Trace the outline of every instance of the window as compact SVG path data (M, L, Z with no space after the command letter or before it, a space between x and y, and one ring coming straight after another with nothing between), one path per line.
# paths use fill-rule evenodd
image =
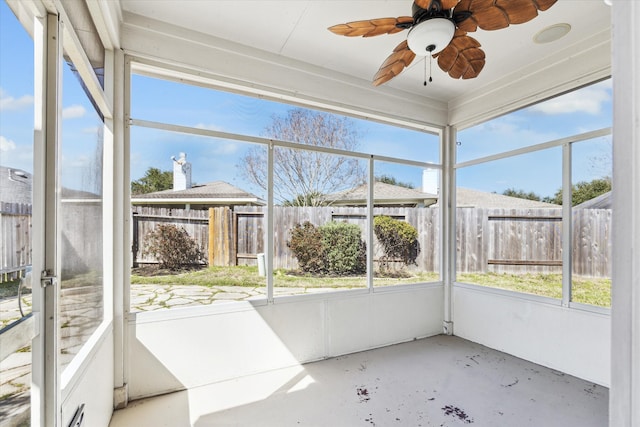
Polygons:
M62 115L60 150L60 161L58 168L60 207L61 262L59 312L60 342L60 365L63 371L80 351L105 318L103 267L103 175L104 125L101 112L96 109L73 65L68 62L63 68Z
M573 246L572 269L572 301L599 306L609 307L611 303L611 228L612 208L611 189L612 165L611 138L609 136L572 144L572 209L573 233L572 240Z
M517 149L604 128L611 126L611 80L606 80L548 100L524 109L493 119L481 124L459 132L458 139L457 161L462 162Z
M611 130L611 83L607 80L575 91L503 117L460 133L459 162L456 167L457 191L457 281L495 287L560 299L565 303L572 302L606 307L610 306L611 264ZM562 254L571 252L570 265L563 265ZM571 209L563 209L564 199L571 200ZM571 293L563 291L563 284L571 284ZM571 234L570 242L562 239ZM571 227L569 232L562 227Z
M441 222L438 206L440 173L439 169L382 161L374 162L375 180L373 195L374 207L374 286L388 286L401 284L433 282L439 280Z
M562 294L562 205L550 203L549 196L562 186L562 151L559 147L544 150L474 165L458 170L456 195L457 259L457 281L507 289L560 299Z
M425 247L420 258L407 259L407 266L418 270L404 278L387 272L384 278L376 274L375 285L422 283L439 279L438 243L440 230L430 221L439 221L438 209L425 207L437 201L437 195L424 199L421 189L424 168L433 166L432 186L437 186L438 163L439 155L439 136L420 130L397 127L361 119L287 105L267 100L133 74L131 103L132 127L130 132L134 265L131 278L131 310L140 311L234 300L258 300L266 298L342 290L365 289L370 286L369 233L372 219L367 208L370 167L387 180L409 179L416 188L407 202L397 194L391 195L408 212L418 208L429 214L427 230L415 242ZM184 227L188 235L208 256L198 262L195 270L182 269L182 274L162 268L157 257L149 251L148 234L161 223ZM176 173L182 176L190 172L191 188L176 190ZM407 212L405 217L420 222L423 218ZM214 192L207 201L202 198L207 188ZM226 192L221 192L216 182L224 183ZM191 290L177 289L189 285Z

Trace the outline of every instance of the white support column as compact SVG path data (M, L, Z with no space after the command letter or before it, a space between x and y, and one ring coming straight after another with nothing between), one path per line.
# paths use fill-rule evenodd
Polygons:
M39 285L39 273L45 269L44 264L45 221L46 214L45 207L46 184L45 177L46 170L45 123L46 108L45 95L47 76L46 70L47 20L45 13L44 17L38 16L34 18L33 28L34 52L34 141L33 146L34 154L32 198L32 240L33 244L32 261L32 310L34 314L36 325L36 335L32 342L32 382L31 405L31 425L44 425L45 401L44 390L45 386L44 337L44 291Z
M61 238L58 223L59 213L58 204L58 177L60 128L62 105L62 61L62 41L58 16L49 14L46 18L46 30L44 80L44 99L42 127L44 131L44 198L40 200L44 205L44 252L43 275L60 278L60 260ZM58 322L59 283L55 280L43 289L43 313L44 323L41 332L44 336L44 401L43 426L48 427L61 426L61 416L60 407L61 401L60 384ZM41 272L34 272L37 287L37 278Z
M572 209L572 149L571 144L567 143L562 146L563 151L562 162L563 166L562 171L562 187L564 190L562 196L562 294L562 305L567 308L571 302L572 282L572 252L573 248L572 233L573 226Z
M274 170L274 150L277 149L271 142L266 148L268 153L267 162L268 171L267 172L267 217L267 229L265 253L266 253L265 267L266 277L267 299L269 304L274 303L274 284L273 271L274 249Z
M455 280L456 263L455 198L455 172L454 168L456 156L456 131L454 127L448 125L443 131L441 139L442 183L439 202L442 220L441 248L442 254L442 278L444 285L444 313L443 332L448 335L453 335L453 311L452 298L453 284Z
M637 24L640 20L640 2L632 1L614 0L612 8L613 54L612 68L614 104L613 151L613 232L612 315L611 381L610 396L610 425L618 427L640 426L640 78L640 28Z
M112 179L113 191L113 278L113 307L114 349L114 408L124 408L128 402L126 367L128 350L128 321L129 306L130 258L129 219L131 215L129 200L129 185L128 150L129 144L125 142L125 99L129 99L125 92L125 82L128 78L124 55L122 51L118 49L113 52L113 97L112 101L113 109L113 145L112 149L113 159Z
M374 158L372 154L368 162L368 180L367 203L367 252L367 285L371 293L374 287L373 281L374 279L374 249L373 245L374 239L374 198L375 196L374 191L375 181Z

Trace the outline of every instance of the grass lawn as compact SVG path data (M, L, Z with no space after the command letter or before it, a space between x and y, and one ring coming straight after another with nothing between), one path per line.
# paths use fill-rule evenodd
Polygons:
M0 284L0 299L12 297L17 296L20 279L17 279L1 283ZM30 289L26 291L30 293Z
M131 284L199 285L208 287L228 286L264 287L267 279L258 275L258 269L254 266L237 266L235 267L212 267L180 272L161 271L151 268L133 269L131 277ZM466 273L458 275L458 281L560 299L562 295L562 276L558 274L504 274L488 273L476 274ZM317 276L289 273L284 270L276 270L274 276L275 287L308 288L361 288L366 286L365 276L336 277L332 276ZM610 307L610 279L580 277L574 276L573 281L573 301L605 307ZM437 273L422 272L400 275L396 277L374 277L374 286L387 286L401 284L432 282L439 281Z
M475 284L554 298L562 299L562 274L509 274L487 273L464 273L457 276L459 282ZM607 278L595 278L575 276L572 279L573 283L572 292L574 302L609 307L611 302L610 288L611 280Z
M233 267L211 267L195 270L177 272L163 271L150 268L136 269L132 271L131 284L160 284L183 285L196 285L209 287L220 286L234 286L257 287L266 286L266 278L258 275L258 268L254 266L237 266ZM366 287L366 276L315 276L307 274L295 274L279 268L274 274L274 283L276 287L307 288L361 288ZM439 276L435 273L428 273L424 272L400 277L375 277L374 282L375 286L382 286L400 284L437 281Z

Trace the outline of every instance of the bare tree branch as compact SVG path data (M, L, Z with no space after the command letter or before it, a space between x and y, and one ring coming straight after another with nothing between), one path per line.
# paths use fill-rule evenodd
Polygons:
M311 206L326 204L326 195L362 184L365 180L365 169L360 160L341 156L307 150L302 147L298 149L279 147L274 147L274 197L278 203ZM347 118L303 109L292 109L284 116L273 116L271 124L265 128L265 137L303 144L312 147L325 147L353 151L359 147L359 136L353 121ZM243 157L241 169L250 181L266 191L267 184L267 147L254 147Z

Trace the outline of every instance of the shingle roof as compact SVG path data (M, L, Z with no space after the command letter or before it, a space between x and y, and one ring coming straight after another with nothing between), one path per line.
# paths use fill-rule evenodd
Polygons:
M374 203L399 204L423 204L427 206L433 203L437 200L437 195L422 192L418 190L380 182L374 182ZM368 192L368 185L364 184L357 187L328 195L326 199L331 202L339 204L349 203L352 204L366 204Z
M32 202L32 174L20 169L0 166L0 202L31 204Z
M494 208L556 208L560 207L559 205L520 198L465 188L458 187L456 195L456 207Z
M176 204L183 200L189 200L191 201L201 199L203 203L214 202L218 199L223 200L234 200L250 202L258 204L264 204L264 202L257 196L223 181L216 181L200 185L195 185L191 188L183 190L167 190L132 196L132 200L143 202L147 200L151 201L160 199L165 200L175 200Z

